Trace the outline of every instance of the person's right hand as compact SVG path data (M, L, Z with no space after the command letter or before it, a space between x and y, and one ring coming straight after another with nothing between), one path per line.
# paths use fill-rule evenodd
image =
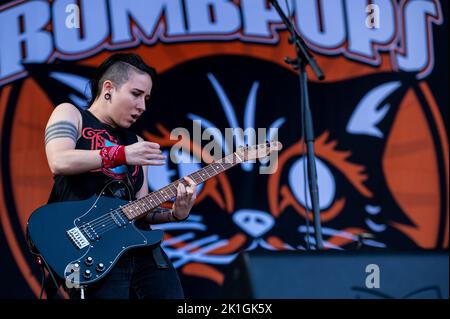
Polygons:
M161 154L160 145L156 143L145 141L140 141L133 144L125 146L125 151L126 161L128 165L164 165L165 163L166 156Z

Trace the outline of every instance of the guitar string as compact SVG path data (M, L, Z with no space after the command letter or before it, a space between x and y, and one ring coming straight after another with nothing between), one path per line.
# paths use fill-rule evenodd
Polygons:
M99 236L109 231L110 230L118 227L117 223L111 218L111 214L118 211L127 216L123 211L123 207L114 210L107 214L105 214L103 219L97 220L92 226L90 221L82 226L89 224L89 227L94 230L95 234ZM200 175L200 171L195 172L189 175L194 181L199 178L203 180L200 182L196 182L197 184L202 183L207 180L234 166L233 163L213 163L216 164L222 164L222 171L219 170L219 172L214 169L213 165L205 167L203 171L207 173L208 177L204 180ZM168 190L174 193L171 198L164 197L164 199L161 203L176 197L176 192L169 187L173 186L178 185L177 183L181 183L185 180L182 178L165 187L160 189L157 193L165 192L166 194ZM225 164L232 164L228 168L223 166ZM194 175L198 174L197 179ZM101 228L97 228L101 224ZM209 170L211 174L207 171Z
M233 153L218 162L212 163L201 170L195 172L189 175L195 182L196 184L200 184L213 177L221 173L239 163L235 161L235 154ZM98 237L112 229L119 227L112 217L114 213L118 213L125 216L126 220L128 217L124 211L122 206L113 210L108 213L98 217L95 219L80 226L84 228L87 232L86 227L90 227ZM163 198L167 201L175 197L177 192L172 190L171 186L177 187L179 183L183 183L185 178L182 178L162 188L158 191L154 192L155 195L164 191L167 195L167 191L169 190L175 194L172 197L168 198L164 196ZM205 180L200 174L201 171L206 172L208 176ZM228 162L226 159L231 156L233 158L233 162ZM197 183L195 175L196 173L201 180L201 181ZM214 169L214 165L218 165L219 163L222 167L217 166L216 168L219 168L219 172ZM124 205L125 208L132 203ZM134 203L143 199L140 199L133 202ZM100 224L103 227L98 228ZM147 210L150 212L152 209ZM144 209L146 207L143 205ZM225 165L229 167L223 166Z
M104 233L114 228L119 227L112 217L113 213L118 213L122 215L121 217L127 221L128 221L128 217L126 215L123 211L123 206L122 208L118 208L105 215L103 215L107 217L97 221L96 223L92 224L89 222L83 225L84 227L88 226L89 227L99 236ZM152 210L147 207L147 211L151 211ZM124 226L128 224L127 222ZM174 198L176 195L175 193ZM98 226L101 225L101 227Z
M199 175L197 177L201 179L197 184L202 183L211 178L221 173L239 163L233 160L237 159L236 158L234 152L218 161L210 164L202 169L195 172L189 175L195 181L196 179L195 174ZM100 216L95 219L84 224L79 227L82 227L86 225L90 227L95 231L96 227L101 224L103 228L105 222L111 221L115 223L113 219L111 218L111 214L122 211L122 213L126 215L121 207L116 209L110 212ZM169 187L173 186L178 186L178 184L184 182L184 178L182 178L164 187L158 191L154 192L154 194L160 193L165 189L169 190L172 192L174 191ZM201 171L206 172L208 176L207 179L203 179L203 178L200 174ZM221 165L222 167L217 166L216 168L219 168L219 172L214 169L214 165ZM174 197L169 198L165 197L166 201ZM231 156L233 161L228 161ZM147 210L151 212L151 209ZM173 195L176 196L176 194Z
M89 227L99 236L104 233L114 228L109 226L117 224L111 216L115 213L120 213L122 212L125 216L127 218L125 213L123 211L123 206L114 210L80 226L85 228ZM209 165L202 170L209 175L207 179L214 177L216 175L222 173L216 171L212 165ZM169 191L174 192L171 188L172 184L174 186L178 185L177 182L179 183L185 180L182 178L154 193L156 194L163 192L167 193ZM223 171L232 167L234 163L213 163L216 164L220 164ZM204 179L200 174L200 170L190 175L195 181L194 175L198 175L197 178ZM169 200L175 197L176 193L170 198L165 197L164 199ZM231 167L223 167L227 164L231 164ZM151 212L151 209L147 210ZM100 228L99 225L103 225ZM203 182L207 180L203 180Z
M88 226L89 227L93 230L95 234L99 236L112 229L119 227L116 222L112 219L111 215L113 215L111 213L115 213L118 212L123 214L126 220L127 219L128 220L125 214L121 208L117 208L119 209L116 209L110 213L106 217L107 218L103 218L101 223L98 223L101 221L96 221L95 225L91 225L91 223L87 223L83 225L84 227ZM175 197L176 195L175 193L170 199ZM101 227L98 226L101 224Z
M128 220L128 216L124 212L122 207L119 207L106 214L100 216L95 219L80 226L82 228L88 233L88 226L98 237L102 234L118 226L112 217L113 213L122 213ZM200 170L189 175L195 181L198 177L203 182L215 176L237 164L235 161L231 163L226 161L212 163L201 170ZM168 190L174 193L173 197L168 198L164 196L164 199L169 200L175 197L176 193L171 188L171 186L178 186L178 183L183 183L185 179L181 178L170 185L168 185L155 193L155 195L164 191L166 194ZM208 175L207 179L203 179L203 178L200 174L201 171L206 173ZM213 166L219 164L223 167L216 166L220 171L216 171ZM98 225L102 225L100 229ZM201 182L196 182L198 185ZM147 210L151 212L151 209Z
M114 210L80 226L84 228L85 232L89 232L88 227L92 230L97 237L99 237L106 232L112 229L119 227L112 217L113 213L121 213L126 216L127 215L123 212L123 208L118 208ZM163 197L167 200L174 198L176 194L171 187L183 182L183 178L165 187L158 191L158 193L165 192L167 195L167 191L174 193L172 198ZM213 165L209 165L202 170L209 175L207 179L211 178L221 172L219 166L219 173L214 169ZM214 165L221 164L221 169L223 171L232 167L234 163L213 163ZM200 175L200 170L190 175L194 180L198 179L195 176L197 173L197 177L203 180L202 182L206 181ZM226 164L232 164L228 167L222 166ZM151 209L147 210L151 212ZM197 184L200 182L196 182ZM98 226L101 225L101 227Z
M96 227L101 224L102 224L108 220L111 220L111 214L118 212L122 212L125 216L128 220L128 218L124 212L123 213L123 208L126 208L126 205L123 206L115 209L108 213L98 217L82 225L87 225L91 227ZM158 199L160 199L157 195L158 193L163 192L167 193L169 190L172 192L174 191L170 189L171 185L167 185L167 186L162 188L156 192L154 192L154 196L156 195ZM171 184L173 184L173 185L182 181L184 179L180 179ZM197 173L199 172L194 172L196 173L191 174L191 176ZM170 199L174 197L169 198L169 199L165 198L165 199L169 200ZM151 211L152 207L147 211ZM175 197L176 195L177 194L172 195ZM143 199L139 199L137 200L138 201ZM165 200L161 202L161 203L165 201ZM134 204L136 201L133 202ZM160 204L159 202L158 205Z

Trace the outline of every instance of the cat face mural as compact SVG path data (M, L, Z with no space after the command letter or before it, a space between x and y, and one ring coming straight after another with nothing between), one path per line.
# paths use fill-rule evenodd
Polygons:
M126 46L128 50L141 54L148 63L157 67L161 77L146 112L133 129L145 139L159 143L167 154L176 141L170 139L170 132L177 127L187 128L192 135L214 127L224 135L225 128L278 128L278 138L285 146L278 156L278 168L273 175L259 174L260 162L242 164L199 186L196 204L187 222L158 225L167 233L163 246L188 284L197 285L201 282L210 288L224 286L228 265L234 261L240 252L254 250L280 250L300 251L315 248L308 188L305 183L305 163L297 75L283 63L283 57L291 52L285 32L269 41L254 40L204 43L197 39L180 39L170 44L144 42ZM440 114L442 99L436 101L428 83L422 78L431 72L429 64L413 72L401 72L385 63L356 58L352 54L333 58L325 46L313 48L328 80L320 83L310 76L309 90L316 135L315 147L319 189L319 203L325 248L337 250L366 249L438 249L448 247L448 146L444 123ZM67 100L81 107L86 107L86 81L93 73L94 67L109 54L86 51L72 62L63 61L62 55L52 63L23 63L26 76L2 84L0 104L2 113L2 225L9 248L24 277L35 294L39 291L38 272L27 250L24 233L27 219L32 211L46 202L52 183L51 175L46 163L42 142L45 124L54 106ZM149 168L149 189L155 190L204 166L188 159L200 158L207 141L200 145L185 141L190 144L190 152L179 153L180 165L168 162L166 166ZM239 145L249 143L245 136L237 135L234 142ZM219 146L225 155L232 151L223 141ZM224 40L220 35L211 33L209 37ZM377 57L383 61L391 59L385 54ZM273 138L268 129L264 140ZM436 18L441 9L436 6Z
M221 130L238 125L243 128L278 127L278 139L286 146L279 155L278 170L272 175L259 175L258 164L243 165L206 184L199 191L199 198L189 223L164 225L170 237L164 244L178 267L186 267L186 272L194 272L193 263L227 264L239 251L257 248L271 250L304 250L309 246L314 248L313 228L305 223L305 206L311 211L304 185L304 149L300 143L301 125L295 75L276 65L256 59L220 56L188 62L161 75L161 86L146 117L140 121L139 126L149 140L157 140L169 150L174 141L170 141L168 133L173 127L216 127ZM405 249L424 247L432 248L443 244L444 238L438 236L445 224L445 214L435 205L440 202L439 186L446 181L438 176L426 186L419 182L425 170L437 170L437 152L423 144L426 139L432 140L432 134L425 120L428 106L425 94L420 87L414 87L414 75L382 73L327 84L311 83L310 88L317 138L315 144L319 185L319 202L326 249L351 249L355 247ZM175 166L169 163L166 167L149 169L150 188L156 189L199 168L199 164L182 163ZM149 123L156 123L157 129L146 133L144 126ZM411 201L410 196L421 197L424 202L420 205ZM164 112L169 112L172 116L164 121ZM182 156L199 156L195 151ZM408 156L402 154L402 149L407 149ZM436 234L432 236L423 236L426 232ZM204 275L204 266L197 269ZM409 118L413 112L414 126ZM176 88L177 94L170 94ZM185 86L190 82L196 85ZM310 212L308 218L312 224Z

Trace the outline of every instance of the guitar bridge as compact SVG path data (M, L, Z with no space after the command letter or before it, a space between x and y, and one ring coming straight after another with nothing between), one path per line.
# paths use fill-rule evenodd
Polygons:
M78 249L81 249L89 245L89 242L78 227L75 227L67 231L67 233L71 241L75 244Z

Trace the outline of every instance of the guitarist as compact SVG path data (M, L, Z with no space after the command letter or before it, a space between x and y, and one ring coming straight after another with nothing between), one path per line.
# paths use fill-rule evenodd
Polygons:
M107 184L109 195L132 200L148 195L147 165L163 165L165 159L158 144L146 141L127 130L140 116L146 109L157 72L147 65L138 55L118 53L109 57L99 66L90 82L91 100L87 109L82 110L69 103L62 103L55 108L48 121L45 132L45 149L49 167L54 176L54 185L49 198L49 203L62 201L83 200L101 192ZM155 247L132 249L125 253L105 278L87 287L85 294L86 298L110 299L159 298L185 298L177 272L160 246ZM195 200L196 184L190 179L186 178L186 186L180 183L177 190L177 197L171 209L158 209L151 212L137 222L137 227L148 228L151 224L183 221L187 218ZM80 295L73 289L69 291L70 298L76 298Z

